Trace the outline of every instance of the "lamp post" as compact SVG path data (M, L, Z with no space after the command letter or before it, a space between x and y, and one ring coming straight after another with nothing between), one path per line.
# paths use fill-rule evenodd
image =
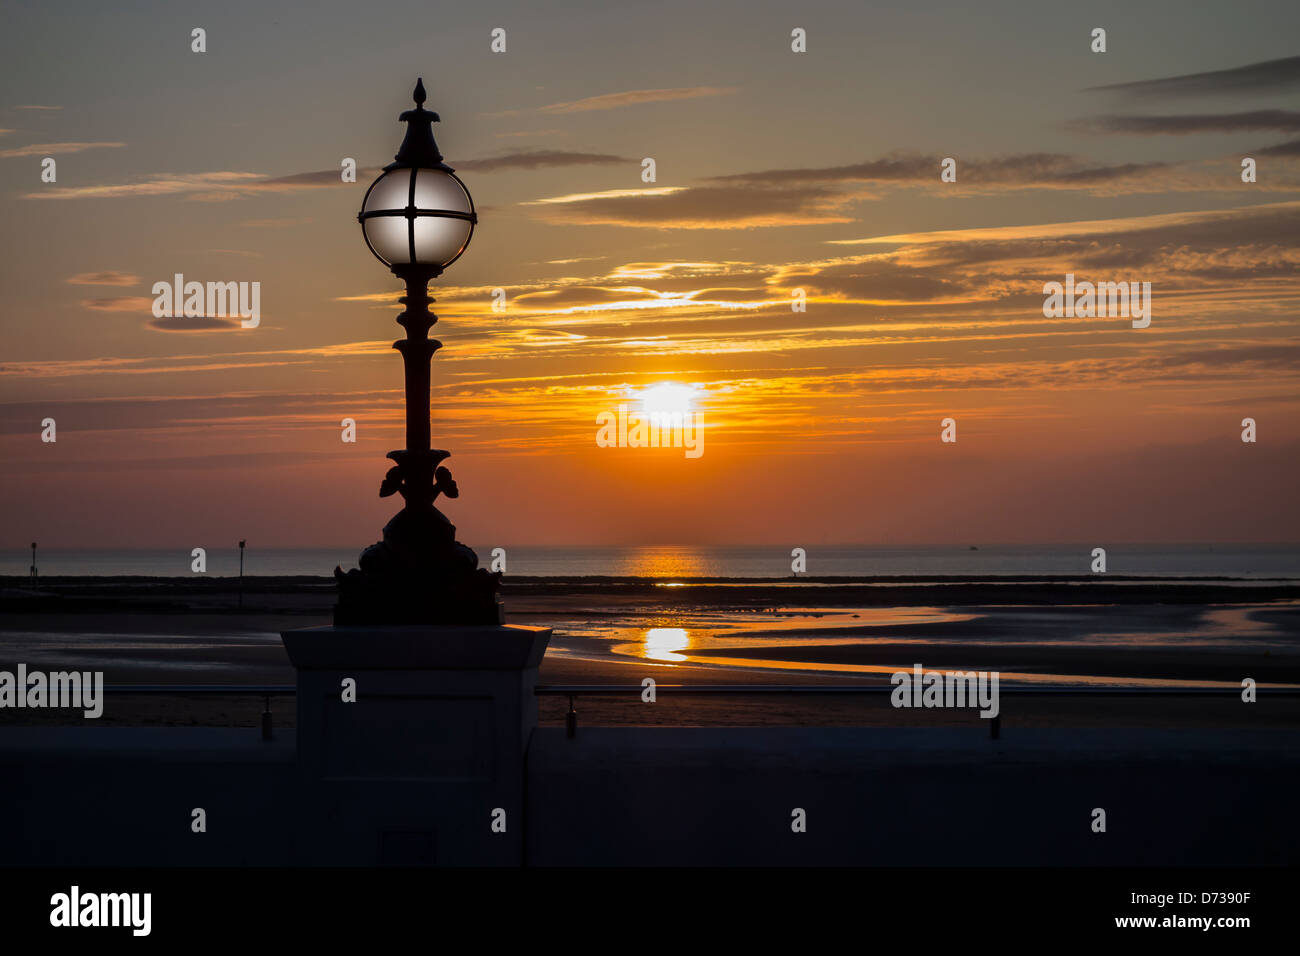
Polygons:
M387 453L393 463L380 486L380 497L400 494L406 505L384 528L383 541L364 550L354 570L334 569L339 588L335 624L499 624L502 618L496 593L501 575L478 568L475 552L455 540L455 528L433 504L439 495L458 498L458 487L443 462L451 452L431 447L430 418L431 359L443 344L427 334L437 318L429 309L428 283L465 252L478 219L469 192L440 154L431 129L440 116L422 107L427 96L421 78L414 89L415 108L398 117L409 125L397 156L367 190L358 218L369 250L405 283L404 310L396 319L407 335L392 346L402 353L405 379L406 448Z

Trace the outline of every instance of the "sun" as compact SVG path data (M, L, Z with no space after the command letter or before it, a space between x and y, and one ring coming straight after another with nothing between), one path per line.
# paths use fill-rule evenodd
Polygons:
M642 412L652 416L686 415L692 411L697 397L697 389L692 386L671 382L664 382L643 388L635 397L640 403Z

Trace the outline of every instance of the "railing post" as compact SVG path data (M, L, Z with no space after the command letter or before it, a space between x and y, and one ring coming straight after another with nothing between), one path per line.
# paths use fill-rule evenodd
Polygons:
M272 714L270 708L270 696L264 696L264 710L261 716L261 722L262 740L269 741L273 739Z
M574 705L575 695L568 695L569 705L569 709L565 716L566 737L572 739L576 737L577 723L577 714Z

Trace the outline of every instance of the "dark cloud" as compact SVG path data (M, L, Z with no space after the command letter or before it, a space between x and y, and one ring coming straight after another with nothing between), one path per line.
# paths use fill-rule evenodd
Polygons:
M1144 174L1169 168L1170 164L1162 162L1151 162L1147 163L1128 163L1111 166L1102 166L1063 171L1058 175L1044 179L1043 183L1056 183L1064 185L1099 185L1116 183L1128 179L1139 177Z
M1144 97L1174 97L1213 94L1250 94L1300 89L1300 56L1296 56L1251 64L1227 70L1196 73L1156 79L1091 87L1086 92L1111 92Z
M995 185L1018 189L1039 186L1075 186L1098 185L1122 181L1167 166L1162 163L1130 163L1111 166L1092 166L1072 156L1052 153L1030 153L984 159L956 157L958 185ZM708 182L778 186L796 183L890 183L929 185L938 184L943 157L937 155L893 154L887 157L842 166L777 169L713 177Z
M1194 365L1217 367L1230 367L1249 364L1264 368L1276 368L1292 371L1300 360L1300 344L1292 342L1272 342L1265 344L1254 344L1239 346L1226 346L1209 349L1190 349L1159 358L1157 363L1165 366Z
M1176 216L1172 221L1164 217L1118 221L1106 232L1094 234L1089 223L1061 224L1053 235L1041 236L983 238L977 235L912 246L927 264L942 265L967 264L1048 255L1098 255L1121 248L1128 251L1186 247L1192 249L1234 249L1261 246L1295 246L1294 237L1300 229L1300 202L1287 202Z
M780 274L781 287L805 286L813 294L898 304L941 300L980 303L995 297L1003 306L1023 288L1027 276L1058 277L1069 270L1087 278L1130 278L1152 281L1159 289L1184 292L1228 286L1256 290L1300 287L1300 254L1295 251L1294 236L1300 228L1300 203L1288 203L1177 217L1115 221L1106 231L1096 232L1096 223L1063 224L1059 235L964 237L959 233L900 245L855 259L786 270Z
M890 157L853 164L825 167L777 169L712 177L705 181L720 183L741 183L759 185L781 185L805 182L896 182L919 178L923 175L935 176L939 159L913 154L897 154Z
M192 317L158 317L147 323L148 327L161 331L172 332L199 332L216 331L241 328L238 320L202 316Z
M1221 114L1154 115L1138 116L1104 115L1070 122L1067 126L1075 131L1130 134L1167 134L1178 135L1211 132L1228 132L1254 130L1276 130L1284 132L1300 132L1300 112L1281 110L1256 110L1257 111Z
M609 165L633 161L615 155L575 151L539 150L525 150L477 160L463 160L453 164L456 169L480 172L508 169L529 169L581 165ZM341 169L328 169L267 178L239 184L242 189L263 189L272 190L289 188L349 185L341 182ZM381 167L357 167L357 181L362 184L377 177L383 171Z
M1300 140L1294 140L1274 146L1258 149L1253 151L1254 155L1291 156L1300 156Z
M1300 203L1279 203L1206 214L1194 220L1165 224L1137 225L1123 232L1125 245L1132 241L1151 246L1186 246L1213 249L1230 249L1264 245L1280 245L1294 246L1300 223Z
M341 178L341 168L307 172L267 178L248 183L239 184L240 189L268 189L341 185L356 185L349 183L344 183ZM369 179L376 178L383 169L376 167L358 167L357 172L358 183L363 183Z
M830 294L855 299L903 302L924 302L967 295L971 287L963 281L940 274L933 274L888 260L876 260L871 262L839 264L802 273L794 272L782 276L782 285L788 287L804 287L811 294Z
M514 152L501 156L475 160L462 161L456 164L456 169L478 172L485 172L506 169L530 169L582 165L610 165L635 162L629 159L611 154L550 150L528 150Z

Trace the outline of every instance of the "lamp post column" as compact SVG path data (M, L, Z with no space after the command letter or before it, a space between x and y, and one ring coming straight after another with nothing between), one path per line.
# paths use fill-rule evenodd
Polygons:
M442 271L422 263L393 266L393 272L406 283L406 293L400 300L406 307L396 321L406 329L407 337L392 346L401 352L404 362L406 421L406 454L403 461L407 503L431 504L433 500L433 473L435 465L431 455L431 359L443 343L428 337L428 331L438 318L427 307L433 300L428 294L427 283Z

